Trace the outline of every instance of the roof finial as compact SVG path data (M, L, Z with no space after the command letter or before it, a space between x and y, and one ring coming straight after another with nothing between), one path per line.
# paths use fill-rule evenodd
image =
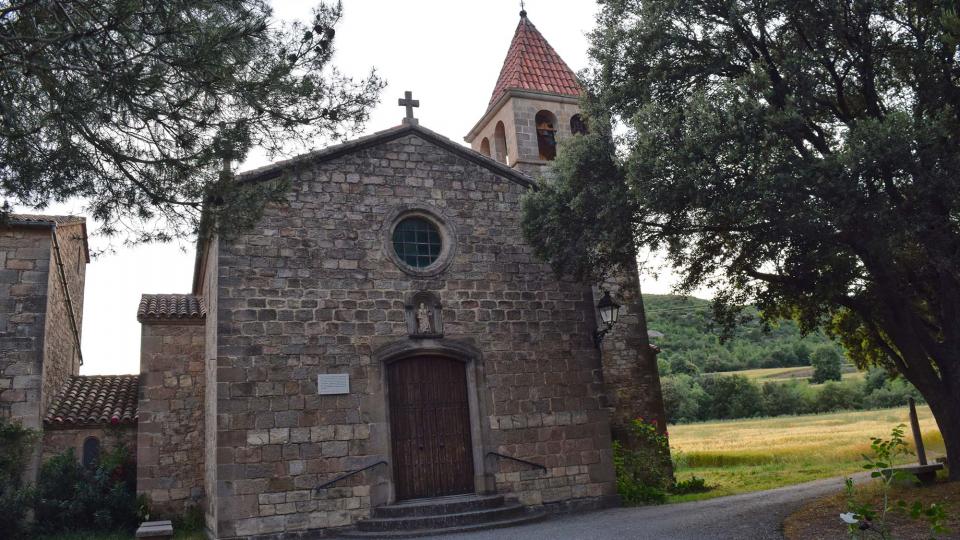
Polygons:
M520 17L522 18L526 18L527 14L526 10L525 9L525 1L521 0L521 6Z
M413 125L418 125L418 120L413 115L413 108L419 107L419 100L413 99L411 91L405 91L405 97L398 100L398 105L406 108L406 116L403 120L402 124Z

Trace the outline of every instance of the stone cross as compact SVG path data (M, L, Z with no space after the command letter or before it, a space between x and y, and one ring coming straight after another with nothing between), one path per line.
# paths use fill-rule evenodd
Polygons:
M415 125L418 124L418 120L413 115L413 108L419 107L419 100L413 100L411 91L405 91L405 97L398 100L398 105L406 107L406 116L403 120L403 124L411 124Z

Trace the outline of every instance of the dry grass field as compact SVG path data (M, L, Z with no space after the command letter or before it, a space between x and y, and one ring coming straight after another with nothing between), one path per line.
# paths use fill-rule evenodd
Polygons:
M734 375L741 375L759 382L782 382L796 380L808 380L813 374L814 369L810 366L798 366L796 367L760 368L729 372L718 372L705 374L713 376ZM842 375L843 380L856 379L862 380L865 376L865 372L857 370L856 366L848 365L844 365Z
M673 497L672 501L692 500L772 488L823 478L853 473L861 470L862 454L869 453L870 437L888 437L892 428L901 423L909 424L907 407L892 409L698 423L670 426L669 433L674 460L678 465L676 473L679 480L695 475L704 478L714 489L707 493ZM918 411L928 456L944 455L943 442L929 409L923 405Z

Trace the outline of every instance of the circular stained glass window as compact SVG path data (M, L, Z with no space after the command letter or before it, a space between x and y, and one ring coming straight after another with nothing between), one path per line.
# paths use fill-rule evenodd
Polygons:
M436 262L442 252L442 239L440 231L432 222L420 217L410 217L399 222L394 229L392 240L395 253L405 264L418 269L426 268Z

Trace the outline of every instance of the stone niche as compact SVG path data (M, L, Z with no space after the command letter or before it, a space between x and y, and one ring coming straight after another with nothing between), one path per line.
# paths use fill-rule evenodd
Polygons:
M405 304L405 316L408 334L412 339L437 339L443 337L443 313L440 298L436 293L428 291L421 291L409 295Z

